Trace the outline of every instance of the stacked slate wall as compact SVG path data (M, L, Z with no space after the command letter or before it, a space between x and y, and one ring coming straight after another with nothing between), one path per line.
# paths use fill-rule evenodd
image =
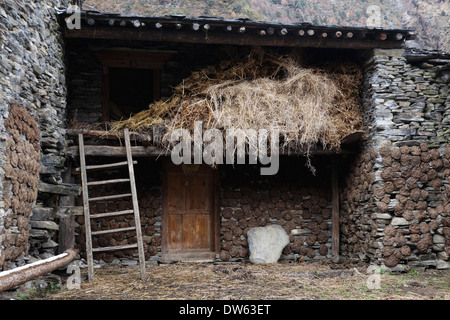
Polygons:
M28 259L29 243L38 243L39 250L30 250L37 255L43 254L47 249L51 255L56 245L50 241L57 228L53 221L38 222L32 214L40 186L38 182L39 178L54 183L60 181L65 161L64 152L65 144L65 81L62 39L56 17L55 7L58 1L23 1L1 0L0 5L0 270L9 269L24 263L24 259ZM39 192L38 200L44 207L51 195ZM30 219L36 221L32 225Z
M449 86L440 64L423 63L415 65L408 62L408 55L402 50L374 50L365 64L364 111L367 136L363 144L362 156L352 160L353 164L349 174L360 176L360 166L367 166L368 162L362 159L370 155L370 164L374 177L373 181L369 181L362 194L352 199L344 198L341 216L349 218L341 219L341 230L357 228L363 240L357 241L352 234L342 236L341 247L343 254L390 267L403 269L407 266L418 268L435 267L439 269L449 269L450 239L450 213L449 196L450 150L449 146L450 100L448 96ZM351 179L344 184L344 193L354 189L353 182L358 185L365 182ZM351 225L356 222L357 227Z
M290 242L283 250L281 259L302 261L313 260L325 260L331 258L331 168L324 164L328 161L324 159L314 159L313 164L317 165L317 172L315 177L305 165L304 158L295 156L281 158L279 172L273 176L261 176L258 167L249 165L222 166L220 173L221 196L220 201L221 223L221 249L219 257L221 261L235 261L249 258L247 233L250 228L277 224L281 226L289 236Z

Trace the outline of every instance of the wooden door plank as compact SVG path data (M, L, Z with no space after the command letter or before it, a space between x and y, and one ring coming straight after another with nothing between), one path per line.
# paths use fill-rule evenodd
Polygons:
M195 247L196 249L200 249L211 250L210 226L210 217L209 213L208 215L197 214L196 216L195 214Z
M170 214L167 218L167 229L169 230L168 235L168 249L171 250L181 250L182 248L182 216L180 215Z
M195 215L191 215L189 214L187 215L183 215L182 220L182 243L183 249L197 249L195 245L196 245L195 240L196 242L196 233L195 235L196 226Z

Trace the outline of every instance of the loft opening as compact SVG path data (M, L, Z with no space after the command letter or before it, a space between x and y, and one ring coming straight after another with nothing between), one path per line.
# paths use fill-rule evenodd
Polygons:
M144 109L158 98L157 80L155 76L156 71L152 69L115 68L114 68L109 68L108 73L108 77L109 87L107 100L108 110L106 110L109 121L115 121L128 118Z
M99 51L96 54L103 66L102 87L102 121L106 122L126 119L135 114L147 108L149 104L160 99L161 86L160 81L161 69L170 57L168 53L160 53L141 51Z

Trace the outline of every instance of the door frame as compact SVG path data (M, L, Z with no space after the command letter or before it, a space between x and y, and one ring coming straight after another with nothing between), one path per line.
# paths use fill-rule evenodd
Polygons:
M185 261L195 261L214 260L216 256L220 251L220 226L219 193L219 169L210 168L211 172L211 195L212 193L211 202L211 231L212 251L198 250L189 250L184 253L177 252L175 253L169 251L169 245L168 241L169 237L168 232L168 215L167 205L168 171L179 167L168 160L163 163L162 182L162 203L161 226L161 255L162 262ZM202 166L208 166L203 164L202 164Z

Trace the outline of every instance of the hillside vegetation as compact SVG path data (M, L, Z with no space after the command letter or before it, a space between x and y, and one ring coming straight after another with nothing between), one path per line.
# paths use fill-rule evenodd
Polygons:
M367 10L372 6L377 6L375 13L380 15L377 21L382 28L414 28L419 36L417 42L423 48L446 51L450 53L450 1L446 0L196 0L157 0L153 1L143 0L86 0L83 5L83 9L126 14L153 15L183 15L191 17L208 16L228 18L248 18L259 21L292 23L303 22L324 25L363 26L372 21L373 11Z

